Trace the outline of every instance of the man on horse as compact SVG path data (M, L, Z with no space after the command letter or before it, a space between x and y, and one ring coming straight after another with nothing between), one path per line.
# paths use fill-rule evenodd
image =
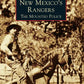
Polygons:
M27 76L28 76L22 66L21 63L17 58L17 57L20 52L20 51L19 47L17 43L18 37L17 39L20 29L21 31L21 26L14 24L11 25L6 28L6 30L7 34L3 40L1 44L1 50L3 54L4 52L5 58L5 63L7 64L12 68L13 72L15 72L18 76L18 81L21 80L23 80L19 82L24 82L21 84L25 83L23 84L28 84L27 81ZM13 81L13 82L17 82L17 79L16 79L14 80Z

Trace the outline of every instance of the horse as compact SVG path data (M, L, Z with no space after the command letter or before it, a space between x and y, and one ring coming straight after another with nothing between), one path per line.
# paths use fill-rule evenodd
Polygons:
M27 57L30 53L30 56L25 60L29 66L28 65L28 69L30 65L31 67L32 65L32 69L31 70L27 70L27 72L25 68L24 68L26 72L28 76L28 84L40 84L38 83L43 84L49 84L50 82L50 80L53 75L55 71L56 67L58 64L64 69L64 66L67 65L69 70L73 67L70 66L73 65L72 58L74 58L74 55L73 57L71 53L74 49L74 47L71 49L72 44L73 42L73 46L74 46L74 42L78 39L71 38L73 39L68 39L64 44L64 45L59 47L57 46L47 53L39 58L40 59L34 58L34 57L32 53L31 54L31 50L32 52L34 51L30 49L27 54ZM78 71L80 67L81 63L79 60L80 64L79 62L79 67L75 69L74 67L74 71ZM82 53L80 51L79 53L79 49L76 51L78 52L77 55ZM76 58L80 60L81 58L80 56L76 56L78 57ZM75 47L80 48L79 46L79 45ZM23 66L25 63L24 61ZM78 44L80 44L79 42Z
M58 46L56 47L52 50L45 54L44 56L40 57L41 58L37 60L37 58L33 58L35 57L31 54L32 58L36 63L37 66L29 72L27 72L32 74L32 76L30 76L30 77L35 84L39 84L36 80L39 79L40 84L45 84L49 84L49 82L55 71L57 65L60 65L64 70L64 68L67 64L67 67L69 70L68 74L71 74L72 75L73 70L76 74L77 71L79 75L80 77L80 73L78 71L80 71L81 63L81 54L82 54L80 50L79 49L81 48L81 44L79 40L78 42L76 38L71 38L66 41L65 42L63 46L59 47ZM75 59L76 59L79 64L77 64L73 62L75 57ZM74 48L78 48L77 49L77 50L75 49L75 54L73 54ZM41 79L42 81L45 83L41 83Z

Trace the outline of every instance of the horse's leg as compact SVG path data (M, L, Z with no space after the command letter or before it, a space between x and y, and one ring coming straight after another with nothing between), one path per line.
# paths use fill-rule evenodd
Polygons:
M47 84L50 84L51 77L52 77L55 71L55 69L54 69L52 70L48 73L48 75Z
M35 84L48 84L49 77L45 75L44 76L35 80Z

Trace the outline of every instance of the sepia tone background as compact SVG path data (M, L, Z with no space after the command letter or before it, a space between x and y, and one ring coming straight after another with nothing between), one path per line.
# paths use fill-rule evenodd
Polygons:
M71 62L72 62L70 67L71 71L70 73L67 73L68 68L67 70L66 66L62 67L66 69L63 70L60 66L59 71L59 81L69 84L77 84L81 82L83 84L84 78L84 48L83 50L84 46L84 1L82 0L67 0L67 21L16 21L15 18L15 0L0 0L0 45L3 39L6 34L6 27L10 25L10 24L14 24L14 23L19 25L23 28L22 29L19 34L18 39L18 43L21 50L21 53L27 55L25 54L29 54L25 52L29 50L29 53L32 53L32 56L38 60L39 58L40 57L53 50L57 48L61 48L65 46L69 45L67 51L66 51L68 54L65 53L65 57L67 57L67 55L71 56ZM7 82L10 81L12 76L12 72L11 68L6 65L4 59L4 58L0 51L0 84L6 84L3 82ZM57 80L57 68L53 76L50 81L50 84L56 84ZM22 60L24 61L25 56L22 57L24 58L20 60ZM79 76L79 73L83 75ZM61 78L63 75L63 81ZM64 53L60 53L58 54L62 54Z

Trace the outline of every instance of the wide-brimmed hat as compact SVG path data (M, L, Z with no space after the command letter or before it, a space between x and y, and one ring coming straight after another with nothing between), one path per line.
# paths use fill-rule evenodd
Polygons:
M9 25L6 29L7 33L8 32L12 29L16 29L18 32L21 30L21 26L20 26L16 24L11 24L13 25Z

